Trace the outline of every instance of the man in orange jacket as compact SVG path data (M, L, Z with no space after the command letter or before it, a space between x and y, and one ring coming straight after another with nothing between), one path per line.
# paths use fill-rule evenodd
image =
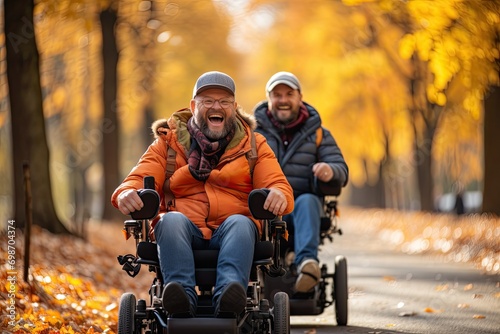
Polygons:
M182 313L192 317L196 313L197 295L195 288L194 262L192 249L219 249L216 284L213 295L216 315L229 312L240 314L246 305L246 293L252 264L254 247L263 229L259 222L252 218L247 203L249 191L258 188L270 188L264 207L278 216L293 211L293 192L273 152L261 135L253 132L255 121L251 116L243 113L235 100L235 85L232 77L220 72L214 71L205 73L199 77L194 87L190 108L177 111L169 119L155 122L153 128L156 138L123 182L112 195L112 203L125 215L142 208L143 204L136 191L142 187L144 176L154 176L156 189L162 199L159 219L153 229L158 248L161 270L165 285L162 296L164 309L171 314ZM167 152L170 147L175 150L175 172L167 179ZM256 147L257 159L250 167L248 155Z

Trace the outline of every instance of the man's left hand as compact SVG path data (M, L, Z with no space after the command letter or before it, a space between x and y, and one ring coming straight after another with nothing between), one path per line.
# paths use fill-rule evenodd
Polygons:
M334 174L332 169L328 164L323 162L319 162L319 163L314 164L312 168L312 171L315 177L317 177L320 181L324 182L328 182L333 179Z

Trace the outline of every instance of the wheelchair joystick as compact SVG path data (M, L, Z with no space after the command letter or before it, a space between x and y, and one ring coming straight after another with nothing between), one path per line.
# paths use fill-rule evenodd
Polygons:
M146 176L143 181L144 183L144 189L150 189L154 190L155 188L155 178L152 176Z
M285 275L286 273L286 269L281 265L275 266L277 265L271 265L269 270L268 272L269 276L274 277L280 277Z

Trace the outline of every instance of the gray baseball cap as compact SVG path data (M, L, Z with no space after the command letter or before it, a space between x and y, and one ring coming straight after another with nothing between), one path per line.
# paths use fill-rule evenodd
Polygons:
M284 84L292 88L300 91L301 90L300 83L296 76L293 74L289 72L282 71L273 75L269 80L266 85L266 92L271 92L276 86L280 84Z
M200 93L205 90L212 88L217 88L225 90L234 96L235 94L235 84L233 79L228 75L224 73L216 71L212 71L202 74L197 80L193 90L193 98Z

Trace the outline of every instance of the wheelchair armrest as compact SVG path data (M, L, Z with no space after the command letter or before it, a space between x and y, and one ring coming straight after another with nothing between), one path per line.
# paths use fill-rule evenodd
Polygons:
M260 189L255 189L250 192L248 199L248 204L250 211L255 218L261 220L271 220L277 217L271 212L267 210L263 207L270 190L265 188Z
M142 201L144 205L141 209L130 213L131 217L135 220L147 220L156 217L159 211L160 199L159 195L155 189L155 180L153 176L145 176L143 182L144 188L137 191L138 194Z
M154 218L158 214L160 202L160 198L158 193L152 189L142 189L138 190L138 194L142 201L143 201L144 205L140 210L129 213L134 220L143 220L150 219Z

